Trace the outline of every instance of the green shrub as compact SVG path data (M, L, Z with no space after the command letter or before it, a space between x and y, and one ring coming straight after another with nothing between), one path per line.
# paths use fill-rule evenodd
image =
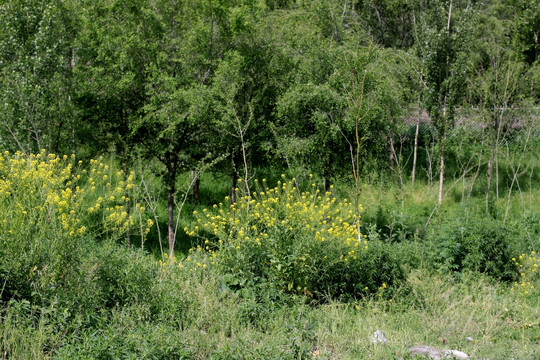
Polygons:
M114 241L123 238L128 227L134 227L136 218L142 219L142 208L135 203L129 216L125 210L126 203L131 201L128 196L134 186L132 175L126 176L122 171L113 173L102 161L91 160L88 169L81 168L85 164L76 161L74 156L59 157L43 151L32 155L4 153L0 155L0 244L0 300L7 301L11 299L28 300L33 304L46 306L60 300L92 303L92 299L76 299L85 286L100 292L98 303L119 304L131 301L132 291L147 285L148 279L138 270L129 267L143 265L142 256L117 249L111 244L97 246L93 239L106 238ZM144 237L148 223L139 224Z
M527 248L531 250L538 249L540 248L540 214L531 211L522 216L516 226L518 226L521 233L524 239L526 239Z
M306 294L317 299L340 298L347 299L360 297L378 292L390 293L404 282L404 273L387 245L377 242L369 242L365 236L358 232L358 210L347 200L339 201L329 192L322 194L313 186L311 191L300 193L292 181L278 184L276 188L267 188L265 180L250 196L241 197L235 204L215 206L215 212L205 210L202 214L198 214L198 224L193 230L185 229L191 235L200 234L203 238L205 250L209 252L218 271L232 277L229 284L237 290L267 281L286 293Z
M522 253L519 257L512 258L513 265L520 274L519 280L514 282L512 289L516 293L525 297L529 296L537 301L540 299L540 275L539 271L540 265L540 256L537 255L535 251L531 251L529 254Z
M127 249L111 242L88 244L86 253L76 277L71 278L64 292L65 296L69 298L80 307L94 312L99 308L109 308L146 302L152 298L152 289L158 269L157 265L144 251Z
M424 225L426 220L429 216L431 210L423 206L416 205L403 209L396 204L386 204L377 206L375 211L369 212L363 216L364 224L364 232L368 232L367 229L371 226L375 226L378 236L383 240L391 243L408 241L417 236L424 237Z
M23 360L30 359L50 359L45 350L51 350L61 339L58 329L60 323L53 321L57 319L50 316L50 309L41 309L36 306L32 306L28 300L11 300L0 308L0 343L1 345L0 358L5 359Z
M71 164L66 166L65 160L42 153L37 155L27 156L20 154L11 155L6 152L0 156L0 211L2 215L0 221L0 282L3 286L2 300L8 300L12 298L29 299L45 293L49 294L59 287L67 276L74 271L78 258L76 238L81 238L86 229L76 221L76 209L73 202L73 192L71 188L66 188L65 184L71 176Z
M135 359L139 360L146 359L180 360L193 358L185 345L186 340L180 331L166 323L155 323L140 321L136 314L124 310L113 313L108 322L98 329L89 329L73 337L70 342L61 347L55 354L55 359Z
M514 230L500 222L487 217L471 216L465 218L460 217L452 221L442 223L438 228L434 229L430 237L430 252L436 265L442 270L457 273L467 270L484 273L494 278L506 281L513 281L518 274L511 260L513 256L513 242L516 235Z

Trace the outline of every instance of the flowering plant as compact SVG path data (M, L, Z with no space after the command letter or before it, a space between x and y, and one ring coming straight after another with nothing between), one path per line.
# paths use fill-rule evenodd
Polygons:
M0 282L3 286L1 296L5 298L17 297L30 298L61 287L76 270L81 257L81 243L90 238L119 239L125 237L129 228L133 233L137 230L143 238L150 224L143 220L143 208L136 203L129 212L126 205L131 203L130 193L134 188L132 173L126 176L122 171L115 172L100 159L93 160L85 167L83 161L77 161L74 155L60 157L43 151L37 154L10 153L6 151L0 155Z
M264 178L261 183L255 182L255 190L251 194L237 197L238 201L232 204L227 197L224 202L195 214L198 224L191 229L185 229L188 235L201 237L202 248L207 251L216 267L224 273L240 278L235 284L252 284L269 281L285 292L300 293L316 298L359 297L374 293L382 294L381 289L389 293L404 281L404 273L386 245L376 241L368 241L367 236L360 233L359 226L361 207L357 208L347 200L339 200L330 192L322 193L314 183L309 190L302 192L295 186L294 180L287 181L283 175L283 182L278 181L277 186L270 188Z

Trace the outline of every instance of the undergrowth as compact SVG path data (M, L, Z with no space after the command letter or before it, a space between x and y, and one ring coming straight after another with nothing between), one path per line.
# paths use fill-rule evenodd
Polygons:
M145 235L157 230L147 218L154 216L140 200L141 190L131 174L125 174L99 159L86 164L71 158L42 153L34 155L4 154L0 160L0 205L3 216L0 226L0 359L329 359L406 359L408 347L419 344L458 349L478 358L503 359L536 359L540 340L540 298L538 209L535 202L524 212L523 205L529 201L525 193L513 198L507 221L484 213L483 199L472 199L468 205L450 202L432 214L430 207L431 190L423 185L408 194L409 207L399 207L399 188L364 186L360 198L366 209L362 211L340 195L348 190L338 189L322 192L316 182L297 188L294 181L281 180L272 186L265 181L251 184L251 194L239 193L233 205L228 198L214 206L190 205L191 216L185 221L193 250L159 261L144 249L126 248L127 228L133 243L145 244ZM370 337L377 329L386 332L388 344L373 346ZM504 201L497 204L500 214L506 213Z

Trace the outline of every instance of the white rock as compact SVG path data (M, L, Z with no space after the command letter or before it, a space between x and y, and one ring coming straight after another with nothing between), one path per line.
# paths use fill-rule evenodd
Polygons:
M442 358L445 358L451 359L468 360L469 358L469 356L467 354L457 350L443 350L442 352L443 356L447 356Z
M470 359L468 355L460 351L456 350L444 350L438 349L428 346L416 346L410 348L409 351L411 355L415 355L427 357L434 360L449 359L467 360Z
M373 344L377 344L379 343L386 344L388 341L383 331L382 330L378 330L373 334L372 339Z

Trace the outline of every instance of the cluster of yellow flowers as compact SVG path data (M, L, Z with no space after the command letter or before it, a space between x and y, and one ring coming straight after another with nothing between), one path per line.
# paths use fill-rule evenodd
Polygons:
M109 232L122 233L135 225L134 216L138 217L146 228L140 232L147 233L153 224L152 220L142 221L143 207L138 204L128 213L130 198L128 194L135 187L132 173L127 176L121 170L114 174L109 166L103 163L103 158L91 160L89 169L82 169L83 161L75 161L75 155L58 157L43 150L39 153L27 155L20 152L12 154L6 151L0 155L0 204L11 210L3 214L1 230L9 232L20 231L20 220L38 227L42 222L48 226L57 226L62 233L57 235L80 236L87 232L91 222L88 218L93 216Z
M133 171L127 177L123 170L113 172L109 165L105 164L102 157L90 160L90 167L88 171L88 183L92 191L96 194L96 188L101 196L93 199L93 203L88 210L91 213L99 211L103 217L103 221L107 228L116 232L124 232L135 225L133 214L128 213L130 200L129 192L135 187ZM140 204L135 204L135 210L145 210ZM150 230L147 226L146 234Z
M237 203L231 203L227 196L224 203L219 203L209 210L205 209L200 213L194 211L198 224L192 229L184 228L185 232L191 236L199 235L203 237L205 242L204 251L220 246L225 242L231 244L239 251L243 245L263 245L265 241L271 241L273 235L286 233L295 234L309 234L314 242L337 241L343 242L349 250L340 257L343 262L356 260L360 251L368 249L367 236L360 233L360 214L362 207L355 208L353 204L347 200L338 201L331 191L321 192L314 183L308 191L301 192L295 185L295 179L287 181L282 174L283 181L278 181L276 187L268 188L265 178L261 183L255 179L255 190L249 195L239 197Z
M70 157L66 155L59 157L53 154L47 154L43 149L40 153L28 155L18 152L12 155L6 150L0 157L0 204L11 211L3 213L3 229L8 232L19 231L25 223L27 228L30 224L51 223L60 225L59 230L71 235L81 235L85 233L87 227L80 225L81 221L77 217L79 199L84 195L84 191L74 183L79 179L72 177L74 155Z
M519 269L520 275L520 281L513 282L512 291L516 291L523 295L528 295L530 291L535 290L535 284L537 284L540 277L538 270L540 266L540 256L539 258L534 250L529 254L522 253L518 258L512 258L513 264Z

